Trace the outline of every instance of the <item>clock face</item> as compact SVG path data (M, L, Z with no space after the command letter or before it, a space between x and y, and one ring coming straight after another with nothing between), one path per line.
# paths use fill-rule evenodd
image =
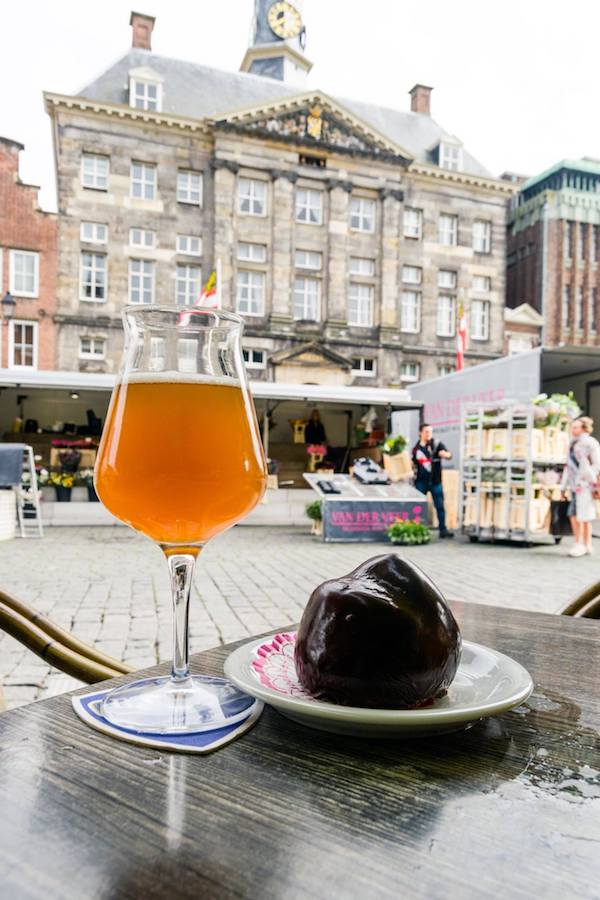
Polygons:
M268 12L268 24L276 35L283 39L288 39L296 37L300 32L302 28L302 22L300 14L293 5L285 0L277 0L277 2L273 3Z

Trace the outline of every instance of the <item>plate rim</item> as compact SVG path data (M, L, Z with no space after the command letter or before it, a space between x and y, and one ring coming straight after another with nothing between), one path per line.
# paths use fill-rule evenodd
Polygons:
M508 667L521 676L523 685L507 698L474 706L437 709L431 707L409 710L397 710L344 706L325 701L314 702L280 693L257 682L251 682L251 691L246 680L239 678L233 668L248 662L249 654L279 634L295 632L292 628L284 631L277 630L259 639L254 638L232 651L224 662L224 674L239 688L271 706L313 718L342 721L364 725L401 726L425 726L436 722L443 723L470 721L507 711L528 699L534 688L534 682L528 670L516 660L498 650L476 642L463 640L463 647L471 649L476 653L483 651L493 654L502 668Z

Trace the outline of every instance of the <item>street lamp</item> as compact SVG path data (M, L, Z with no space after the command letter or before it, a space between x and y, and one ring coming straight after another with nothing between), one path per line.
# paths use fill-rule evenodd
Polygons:
M10 320L13 317L16 305L16 301L8 290L0 303L2 314L2 319Z

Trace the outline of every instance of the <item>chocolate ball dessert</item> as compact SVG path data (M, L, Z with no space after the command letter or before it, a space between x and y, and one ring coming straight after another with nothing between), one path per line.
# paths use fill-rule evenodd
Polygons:
M360 707L404 709L428 705L446 692L456 673L460 658L461 638L458 626L441 593L428 576L411 562L393 553L370 558L346 576L322 583L312 594L300 622L295 649L295 664L301 684L315 697L336 703Z

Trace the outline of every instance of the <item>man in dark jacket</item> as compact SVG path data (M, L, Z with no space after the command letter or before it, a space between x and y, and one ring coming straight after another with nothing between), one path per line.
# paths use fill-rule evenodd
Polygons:
M412 458L416 476L415 487L423 494L431 493L438 517L440 538L452 538L454 533L446 529L443 487L442 482L442 459L452 459L452 455L442 443L434 441L432 427L428 424L423 424L420 429L419 438L412 451Z

